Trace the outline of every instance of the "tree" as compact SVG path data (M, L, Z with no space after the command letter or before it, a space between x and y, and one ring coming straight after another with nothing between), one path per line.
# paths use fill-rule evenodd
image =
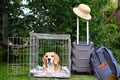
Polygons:
M9 21L8 25L9 35L10 36L16 37L17 36L29 36L29 32L34 30L35 32L42 33L58 33L62 34L63 33L67 34L67 33L71 35L71 37L72 41L76 40L76 15L74 14L72 9L76 6L77 6L81 3L87 4L89 7L90 5L92 18L90 21L90 40L94 42L95 44L95 46L104 45L105 45L111 48L117 46L117 51L119 51L118 49L120 39L119 36L119 29L117 25L113 23L115 23L115 21L113 17L110 22L106 25L103 24L105 20L109 14L113 10L109 10L109 13L106 9L106 7L112 4L110 0L23 0L23 1L27 1L27 4L23 4L21 3L22 1L20 0L13 0L14 4L10 4L9 0L1 0L0 3L0 9L3 11L0 14L0 16L4 14L3 13L8 13ZM86 40L86 21L80 18L80 40ZM0 22L2 22L2 17L0 17ZM29 11L26 13L23 11L25 10ZM2 32L2 27L0 24L0 28ZM3 33L1 32L0 32L1 34Z
M76 15L74 15L73 10L72 12L73 7L77 6L81 3L83 3L88 4L91 8L94 7L96 7L96 8L91 10L93 11L92 12L91 14L94 13L92 16L93 16L93 18L92 21L96 17L100 18L98 13L96 13L96 9L98 11L100 11L101 7L102 6L107 3L103 0L95 1L94 0L90 1L82 0L84 1L72 0L53 0L39 0L27 1L30 2L26 5L27 4L21 4L21 1L17 0L14 0L14 4L8 4L11 3L7 0L6 2L5 0L5 6L7 6L8 7L4 10L9 13L9 28L11 35L25 35L29 34L29 31L34 30L36 32L44 32L65 33L69 33L74 34L75 33L76 29ZM23 9L24 8L29 8L31 10L30 14L24 14ZM80 27L81 26L85 26L85 21L81 21ZM20 19L20 16L24 16L23 18L21 17ZM97 21L101 21L97 19L97 20L95 19ZM91 25L93 22L93 21L92 22L91 20ZM97 7L96 6L97 5L98 5ZM76 35L72 35L74 36Z

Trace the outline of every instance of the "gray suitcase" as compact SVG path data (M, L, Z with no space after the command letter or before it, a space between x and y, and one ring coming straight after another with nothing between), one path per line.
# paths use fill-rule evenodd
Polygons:
M89 65L89 58L92 50L94 50L94 43L92 42L90 42L88 46L86 43L86 41L80 41L78 46L76 43L76 42L75 40L72 44L72 55L71 53L72 57L71 55L72 61L72 66L71 64L72 70L72 72L80 72L80 73L84 72L88 72L89 70L88 71Z

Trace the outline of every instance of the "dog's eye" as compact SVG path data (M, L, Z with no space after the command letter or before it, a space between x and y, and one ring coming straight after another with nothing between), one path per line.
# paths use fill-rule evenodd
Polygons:
M50 57L55 57L53 55Z
M47 55L46 57L48 57Z

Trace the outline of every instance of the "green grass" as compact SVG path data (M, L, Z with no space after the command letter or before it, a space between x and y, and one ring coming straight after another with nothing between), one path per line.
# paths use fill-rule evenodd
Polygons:
M14 74L14 76L12 75L8 75L7 72L7 64L5 63L0 63L0 80L58 80L58 79L46 78L29 78L29 74L22 75L18 75ZM92 75L83 74L72 74L70 80L99 80L94 76ZM61 80L68 80L70 79L60 79Z
M8 75L7 72L7 64L5 63L0 63L0 80L29 80L29 79L32 80L57 80L55 79L49 79L51 78L47 79L48 78L43 79L37 78L38 79L32 78L30 79L29 76L29 74L25 75L13 75L15 76L11 75ZM77 75L73 74L75 75L71 75L71 79L69 80L96 80L98 79L94 76L90 75L84 75L86 74L82 75L76 74ZM69 79L65 79L64 80L68 80ZM61 79L59 80L63 80L63 79Z
M0 80L7 80L7 77L9 76L6 76L7 72L7 65L5 63L1 63L0 61Z
M8 75L7 72L7 64L5 63L0 63L0 80L56 80L58 79L44 78L29 78L29 74L22 75L18 75L14 74L14 76L12 75ZM70 80L98 80L95 76L91 75L83 74L72 74ZM67 80L69 79L65 79L63 80ZM62 80L64 79L59 79Z

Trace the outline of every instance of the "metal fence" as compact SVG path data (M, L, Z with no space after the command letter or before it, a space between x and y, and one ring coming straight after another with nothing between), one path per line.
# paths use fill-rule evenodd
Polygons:
M19 77L19 76L24 75L28 75L29 73L29 63L30 55L29 57L30 52L29 39L30 38L24 37L9 37L8 40L8 55L7 59L8 57L7 62L8 60L7 72L9 77L7 78L10 80L14 80L14 76L15 78L16 76L15 80L16 79L18 78L18 80L19 80Z

